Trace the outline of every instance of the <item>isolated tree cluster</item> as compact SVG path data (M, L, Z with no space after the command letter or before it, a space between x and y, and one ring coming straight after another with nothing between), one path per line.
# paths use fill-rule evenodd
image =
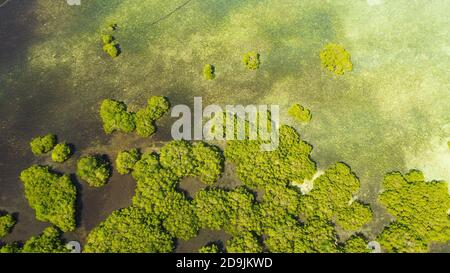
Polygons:
M30 143L31 149L34 155L39 156L48 152L52 151L51 156L52 160L57 163L62 163L69 159L72 154L72 149L68 144L64 143L57 143L57 137L52 134L48 134L44 136L39 136L32 139Z
M87 182L90 186L95 187L100 187L104 186L107 182L111 174L111 168L109 162L100 155L87 155L89 156L84 156L79 159L77 163L77 171L76 173L79 178Z
M41 221L47 221L53 224L65 232L75 230L75 214L76 188L68 175L61 175L54 172L47 166L42 166L34 165L21 172L20 179L23 182L25 190L25 196L31 208L35 209L36 218Z
M343 75L344 73L352 71L353 67L350 54L345 49L342 45L338 44L330 43L325 46L321 52L320 55L321 62L323 67L336 74L337 75Z
M100 116L103 122L103 126L104 130L108 135L116 131L126 133L130 133L136 130L136 134L142 137L149 137L155 133L156 129L155 122L163 116L170 109L170 103L165 97L153 96L148 101L146 106L135 113L128 110L126 103L110 99L106 99L101 103L100 112Z
M311 120L312 116L311 112L310 110L305 108L301 105L297 103L295 104L293 104L288 110L288 115L298 122L305 123L309 122Z

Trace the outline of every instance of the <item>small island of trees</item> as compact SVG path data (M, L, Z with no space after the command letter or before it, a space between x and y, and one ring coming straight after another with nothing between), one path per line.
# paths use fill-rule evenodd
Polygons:
M347 72L352 71L353 67L351 60L350 54L347 52L343 46L338 44L331 43L327 44L321 52L320 55L321 62L323 67L336 74L337 75L342 75Z
M242 61L245 66L250 70L256 70L259 68L260 64L260 55L258 52L252 51L253 52L249 52L244 55Z
M149 137L155 133L156 129L155 122L163 116L170 109L170 103L165 97L157 96L152 96L147 102L147 106L135 113L127 110L127 105L123 102L110 99L106 99L101 103L100 110L100 116L103 122L103 126L104 130L108 135L116 131L126 133L130 133L136 130L136 134L142 137Z
M31 140L30 145L32 151L34 155L38 156L49 152L53 149L57 142L56 141L56 136L52 134L48 134L46 135L41 137L37 137Z
M297 122L306 123L310 121L312 117L311 111L310 110L305 108L301 105L297 103L295 104L293 104L288 110L288 115L295 119Z
M75 230L75 213L76 189L68 175L60 175L51 171L50 167L34 165L21 172L20 179L23 182L25 190L25 196L31 208L35 209L36 218L41 221L47 221L60 228L64 232Z
M87 182L90 186L95 187L100 187L104 186L107 182L111 174L110 163L106 159L99 155L92 156L88 155L89 156L84 156L79 159L77 165L77 171L76 173L79 178Z
M5 215L0 215L0 239L6 236L11 230L15 224L16 222L12 215L8 214L3 214Z
M72 153L72 149L71 148L68 144L64 143L58 143L54 148L51 156L53 161L58 163L62 163L69 159Z
M215 66L210 64L206 64L203 69L203 75L206 80L211 80L215 79Z

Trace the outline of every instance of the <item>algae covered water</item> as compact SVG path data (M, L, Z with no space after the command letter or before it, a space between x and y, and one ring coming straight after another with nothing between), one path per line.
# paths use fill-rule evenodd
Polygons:
M11 240L24 239L40 232L47 224L36 221L23 195L23 188L18 178L20 171L38 160L29 151L28 141L33 137L51 132L76 145L77 154L98 150L113 156L121 149L136 145L141 147L152 146L170 139L171 119L165 118L153 139L126 138L120 135L105 136L98 115L99 102L105 98L114 98L141 107L149 96L156 95L168 96L173 104L192 104L194 96L202 96L205 104L276 104L281 106L282 121L296 127L304 138L314 146L313 157L321 170L338 161L347 162L360 178L363 186L360 197L376 206L375 199L385 172L415 168L423 170L428 180L436 179L450 181L450 152L447 143L450 139L450 79L448 75L450 70L450 5L448 1L368 0L319 1L283 0L193 0L189 1L101 0L81 0L81 6L71 6L65 1L45 0L11 1L0 8L0 37L2 41L0 56L0 209L18 213L19 222L12 235ZM97 190L82 187L81 228L72 236L81 238L115 209L129 205L134 189L133 180L115 175L107 187ZM331 75L320 66L319 53L326 43L342 43L351 55L354 70L342 76ZM107 58L101 50L100 34L109 24L117 24L116 37L123 53L116 59ZM287 109L294 102L298 102L312 110L312 121L307 125L297 125L287 117ZM262 57L259 71L249 74L241 63L242 54L257 50ZM203 81L202 70L205 63L214 64L217 78L213 81ZM74 158L59 170L73 173ZM380 227L376 222L371 229L376 230Z

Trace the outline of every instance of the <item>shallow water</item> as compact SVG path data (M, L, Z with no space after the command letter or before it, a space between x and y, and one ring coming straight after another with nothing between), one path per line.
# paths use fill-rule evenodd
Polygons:
M313 118L310 124L297 127L305 139L314 146L313 156L322 170L338 160L348 163L361 179L363 186L360 196L374 205L382 176L388 171L418 168L424 170L427 178L450 180L450 151L447 146L450 135L450 80L448 76L450 69L449 1L367 0L320 1L194 0L190 1L84 0L81 6L69 6L62 0L13 1L0 9L0 36L2 43L0 54L0 209L18 213L20 222L8 239L24 239L41 231L47 224L37 223L23 196L22 186L17 177L21 170L35 162L43 163L46 159L33 157L28 148L28 140L37 135L53 132L61 139L77 145L77 155L100 148L113 157L120 148L152 146L153 140L165 140L169 138L171 120L167 118L160 124L158 133L153 139L143 140L116 135L104 136L97 111L100 102L106 96L122 100L131 105L142 106L150 95L165 95L174 103L192 104L194 96L202 96L205 104L243 104L268 103L281 105L283 121L292 124L284 111L294 102L299 102L312 110ZM133 180L115 175L108 187L95 191L81 185L83 194L80 228L73 237L80 238L113 210L128 205L134 189ZM339 78L321 69L318 55L323 45L329 42L341 43L352 55L354 71ZM99 39L101 31L111 23L117 23L119 27L115 35L124 52L115 61L103 55ZM257 72L247 72L241 63L241 55L254 49L261 53L262 65ZM218 79L208 82L202 79L201 71L205 63L215 64ZM375 211L381 218L367 229L375 232L387 218L380 209ZM74 159L56 169L74 173Z

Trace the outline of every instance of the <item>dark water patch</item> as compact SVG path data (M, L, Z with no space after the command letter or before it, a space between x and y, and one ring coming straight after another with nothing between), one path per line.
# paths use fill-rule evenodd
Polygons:
M218 242L223 244L221 245L225 245L225 242L231 238L231 236L223 231L217 231L201 229L197 237L191 239L186 241L182 240L177 240L177 246L175 252L178 253L187 253L198 252L198 249L212 242Z
M11 67L15 65L22 65L26 60L26 51L31 41L34 37L33 32L36 22L36 18L34 12L34 8L36 4L36 1L18 1L14 0L7 3L7 4L0 8L0 39L2 43L0 47L0 78L1 80L1 75L11 71ZM4 90L0 90L1 93Z

